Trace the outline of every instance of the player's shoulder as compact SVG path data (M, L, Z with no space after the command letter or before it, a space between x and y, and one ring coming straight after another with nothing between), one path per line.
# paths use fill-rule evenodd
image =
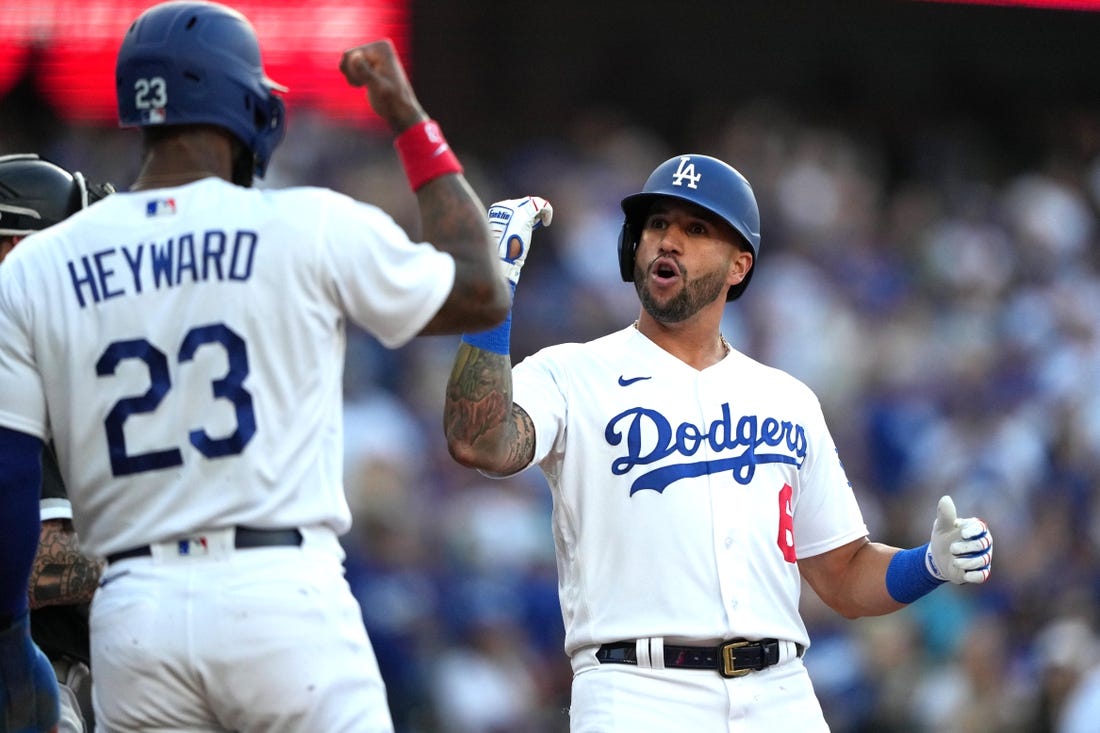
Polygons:
M534 364L539 363L546 364L567 362L572 360L575 354L583 350L584 344L575 342L564 342L550 345L539 348L522 361Z
M758 393L777 393L808 400L816 404L818 399L813 389L803 380L780 368L766 364L734 348L722 363L724 367L737 373L736 379L741 380L759 387Z
M254 188L250 190L260 197L273 200L314 199L323 200L344 198L345 194L336 191L322 186L306 185L297 185L295 186L264 188Z
M32 280L35 274L45 269L51 269L52 265L42 264L43 258L52 252L53 242L59 239L63 228L70 223L66 220L40 231L33 232L20 241L19 245L8 253L0 270L0 275L10 282Z
M278 188L263 188L253 189L258 195L274 203L283 204L287 202L294 202L299 203L310 202L314 205L323 205L341 207L375 209L374 205L359 200L343 192L323 186L309 185L297 185Z
M632 325L620 329L595 338L582 344L592 350L597 351L611 349L619 349L624 344L636 337L637 329Z
M346 193L326 187L304 185L259 190L273 211L290 212L292 217L308 223L309 228L339 232L342 236L349 231L348 227L366 231L378 231L395 225L391 216L379 206L356 198Z
M595 357L602 355L621 355L624 345L628 342L630 329L624 329L603 335L587 341L564 342L545 347L538 352L547 356L561 359L579 357L584 355Z
M610 333L588 341L564 342L546 346L536 351L521 362L525 369L537 366L555 373L580 375L588 373L607 363L621 360L624 356L629 335L625 330Z
M194 205L201 209L212 203L224 206L283 207L291 204L315 206L329 202L344 202L349 198L344 194L322 186L303 185L289 186L241 186L221 178L213 176L172 188L128 191L104 199L84 212L98 208L115 198L117 202L125 201L152 216L162 216L180 213L187 207ZM162 201L167 203L164 209L159 209L152 205Z

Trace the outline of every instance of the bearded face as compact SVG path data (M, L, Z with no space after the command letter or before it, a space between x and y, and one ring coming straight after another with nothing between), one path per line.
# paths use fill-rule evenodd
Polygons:
M642 306L647 313L660 323L675 323L684 321L696 314L705 306L719 298L724 302L728 288L725 269L718 269L703 273L696 277L691 277L684 265L674 258L662 255L649 263L644 269L636 263L634 274L635 288ZM649 284L650 273L661 268L676 268L683 285L677 292L669 297L662 298L655 294Z

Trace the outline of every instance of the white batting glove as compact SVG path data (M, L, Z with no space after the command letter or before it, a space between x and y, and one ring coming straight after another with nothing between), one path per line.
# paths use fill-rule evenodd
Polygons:
M531 237L534 229L550 225L553 214L552 205L546 200L535 195L522 198L506 200L495 203L488 209L488 222L490 230L498 243L498 250L501 260L503 273L511 284L515 287L530 247Z
M925 558L926 569L936 578L957 584L972 583L984 583L990 575L992 556L992 534L984 521L975 517L959 519L951 496L943 496L938 503L937 516L934 522L928 551Z

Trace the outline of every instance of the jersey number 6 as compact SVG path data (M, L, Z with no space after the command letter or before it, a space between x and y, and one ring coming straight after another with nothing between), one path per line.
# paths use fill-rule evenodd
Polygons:
M111 342L95 365L99 377L113 376L122 361L130 359L144 361L149 373L151 386L144 394L126 397L116 402L104 421L113 476L120 476L183 465L182 451L175 447L132 455L127 450L123 425L130 415L155 412L172 387L167 358L162 351L144 339ZM251 394L242 386L250 371L245 341L227 326L220 323L196 327L187 332L178 351L177 360L181 364L192 360L199 348L208 344L219 344L226 352L228 369L224 376L211 382L213 397L230 401L235 409L237 427L229 436L218 438L211 437L202 427L189 432L190 443L206 458L216 458L240 453L257 431Z

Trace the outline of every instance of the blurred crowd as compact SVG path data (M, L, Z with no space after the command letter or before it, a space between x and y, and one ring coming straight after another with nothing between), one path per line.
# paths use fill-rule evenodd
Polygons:
M1002 148L998 130L982 122L912 124L904 135L872 135L856 121L813 121L775 101L757 100L720 113L707 108L682 139L667 140L639 120L599 108L575 112L555 139L540 139L489 160L452 140L483 202L529 194L543 195L555 205L554 226L537 234L517 294L512 331L514 360L552 343L588 340L631 323L639 310L633 288L619 279L615 249L622 216L618 200L639 188L656 164L680 152L708 153L728 161L751 180L761 207L762 243L757 272L745 297L728 307L724 335L737 349L801 378L817 392L874 539L905 547L926 543L939 496L950 493L963 514L986 518L995 533L994 574L984 587L945 587L891 617L847 621L823 606L807 587L802 604L813 643L804 658L835 733L1082 733L1100 726L1100 561L1100 226L1100 115L1072 114L1035 130L1020 152ZM570 670L562 646L548 491L538 469L499 482L457 465L447 455L441 428L442 397L457 339L433 336L389 352L354 328L348 338L345 481L355 520L346 541L348 573L378 653L399 733L554 733L566 731ZM263 186L324 184L383 207L415 236L417 210L388 140L297 111ZM129 132L93 127L63 127L39 153L123 189L135 173L137 140ZM1 152L16 152L14 137L0 137Z

